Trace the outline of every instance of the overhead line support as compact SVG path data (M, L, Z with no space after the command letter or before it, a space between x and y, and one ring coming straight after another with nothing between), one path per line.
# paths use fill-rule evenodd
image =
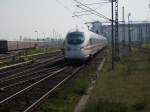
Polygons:
M112 16L112 21L111 22L112 26L111 24L112 28L112 33L111 31L112 35L111 33L112 37L111 41L112 55L112 61L111 66L112 64L112 69L114 69L114 11L113 2L115 1L111 0L111 4Z
M118 31L118 0L115 0L115 58L118 59L119 57L119 44Z

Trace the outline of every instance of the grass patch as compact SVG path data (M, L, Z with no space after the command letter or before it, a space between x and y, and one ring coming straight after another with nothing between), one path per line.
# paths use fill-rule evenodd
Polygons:
M108 59L103 70L100 74L102 76L98 79L92 95L89 100L85 110L85 112L141 112L139 111L145 112L150 111L150 69L149 56L144 54L141 54L137 49L133 49L131 56L125 58L121 58L120 62L116 63L114 71L111 71L110 58L109 56Z
M42 106L42 109L41 107L40 112L73 112L74 109L80 98L84 93L85 95L86 90L89 85L89 80L86 74L82 75L76 78L73 82L71 80L70 82L65 84L63 87L58 90L60 92L56 92L51 96L50 97L50 98L46 104L46 106Z
M148 44L144 44L143 47L146 48L150 48L150 43L146 43Z
M50 47L46 48L48 49L44 48L35 49L27 51L28 53L26 54L31 55L40 53L53 52L57 50L59 50L63 47L56 46L54 47Z
M42 106L41 107L40 112L73 112L78 102L82 95L86 94L87 89L91 83L91 80L90 80L92 76L91 75L91 74L94 75L96 71L97 67L97 64L93 63L91 63L90 66L86 66L88 67L79 72L79 74L73 78L62 87L58 90L57 91L59 92L56 92L51 96L50 97L46 104L45 104Z

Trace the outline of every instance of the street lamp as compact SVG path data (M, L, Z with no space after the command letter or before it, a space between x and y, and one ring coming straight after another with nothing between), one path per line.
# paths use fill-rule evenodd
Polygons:
M38 37L38 31L37 30L35 31L37 34L37 42L39 40Z
M129 51L131 51L131 34L130 25L130 21L131 13L128 13L128 40L129 44L128 42L129 46Z
M43 31L44 40L45 38L46 37L44 32Z
M55 38L56 34L55 30L54 28L52 34L53 32L53 38Z
M125 9L123 5L122 10L122 24L123 22L122 27L122 39L123 49L125 46L125 29L126 31L125 26L125 14L124 16L125 12Z
M47 39L45 37L45 33L43 32L44 39L43 40Z

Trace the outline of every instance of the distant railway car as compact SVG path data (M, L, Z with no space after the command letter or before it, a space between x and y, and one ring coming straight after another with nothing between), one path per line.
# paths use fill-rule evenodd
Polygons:
M8 51L8 45L7 40L0 40L0 53L3 53Z
M14 41L0 40L0 53L6 53L7 52L20 50L27 49L37 48L41 47L41 42L33 42L19 41Z
M11 51L15 51L27 49L30 49L39 48L37 49L42 48L46 48L50 45L49 44L48 42L40 41L14 41L0 40L0 53L10 52Z
M17 41L8 41L8 51L19 50L31 48L35 48L36 46L36 42L31 42Z
M42 41L38 41L37 43L36 41L36 48L45 48L47 45L47 43Z
M83 60L87 59L95 54L100 50L106 46L107 44L107 39L104 37L100 35L99 35L87 30L83 30L75 29L75 30L68 32L68 33L65 39L64 45L64 49L65 59L69 60L72 59L79 59Z

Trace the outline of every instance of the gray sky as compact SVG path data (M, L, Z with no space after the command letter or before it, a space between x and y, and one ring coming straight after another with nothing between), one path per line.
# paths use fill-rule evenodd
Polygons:
M35 38L37 34L33 31L37 30L39 33L39 37L43 37L43 32L45 32L46 36L48 36L52 35L53 28L54 30L58 32L63 34L63 37L69 29L74 28L78 25L79 27L84 25L82 24L85 22L80 19L76 18L72 18L72 13L75 11L80 11L80 9L76 8L74 3L73 0L0 0L0 39L7 39L11 40L16 39L14 40L19 39L20 34L24 37L30 37ZM121 11L123 5L125 6L126 16L127 17L128 12L132 12L132 20L149 20L150 16L150 11L148 7L149 0L119 0L120 20L122 15ZM99 7L98 11L108 17L110 17L110 11L111 11L110 7L110 3L106 3L108 4L104 4L93 6L91 7L94 8ZM84 16L81 18L87 21L99 20L99 18L95 16ZM88 3L99 2L103 0L79 0L84 3Z

